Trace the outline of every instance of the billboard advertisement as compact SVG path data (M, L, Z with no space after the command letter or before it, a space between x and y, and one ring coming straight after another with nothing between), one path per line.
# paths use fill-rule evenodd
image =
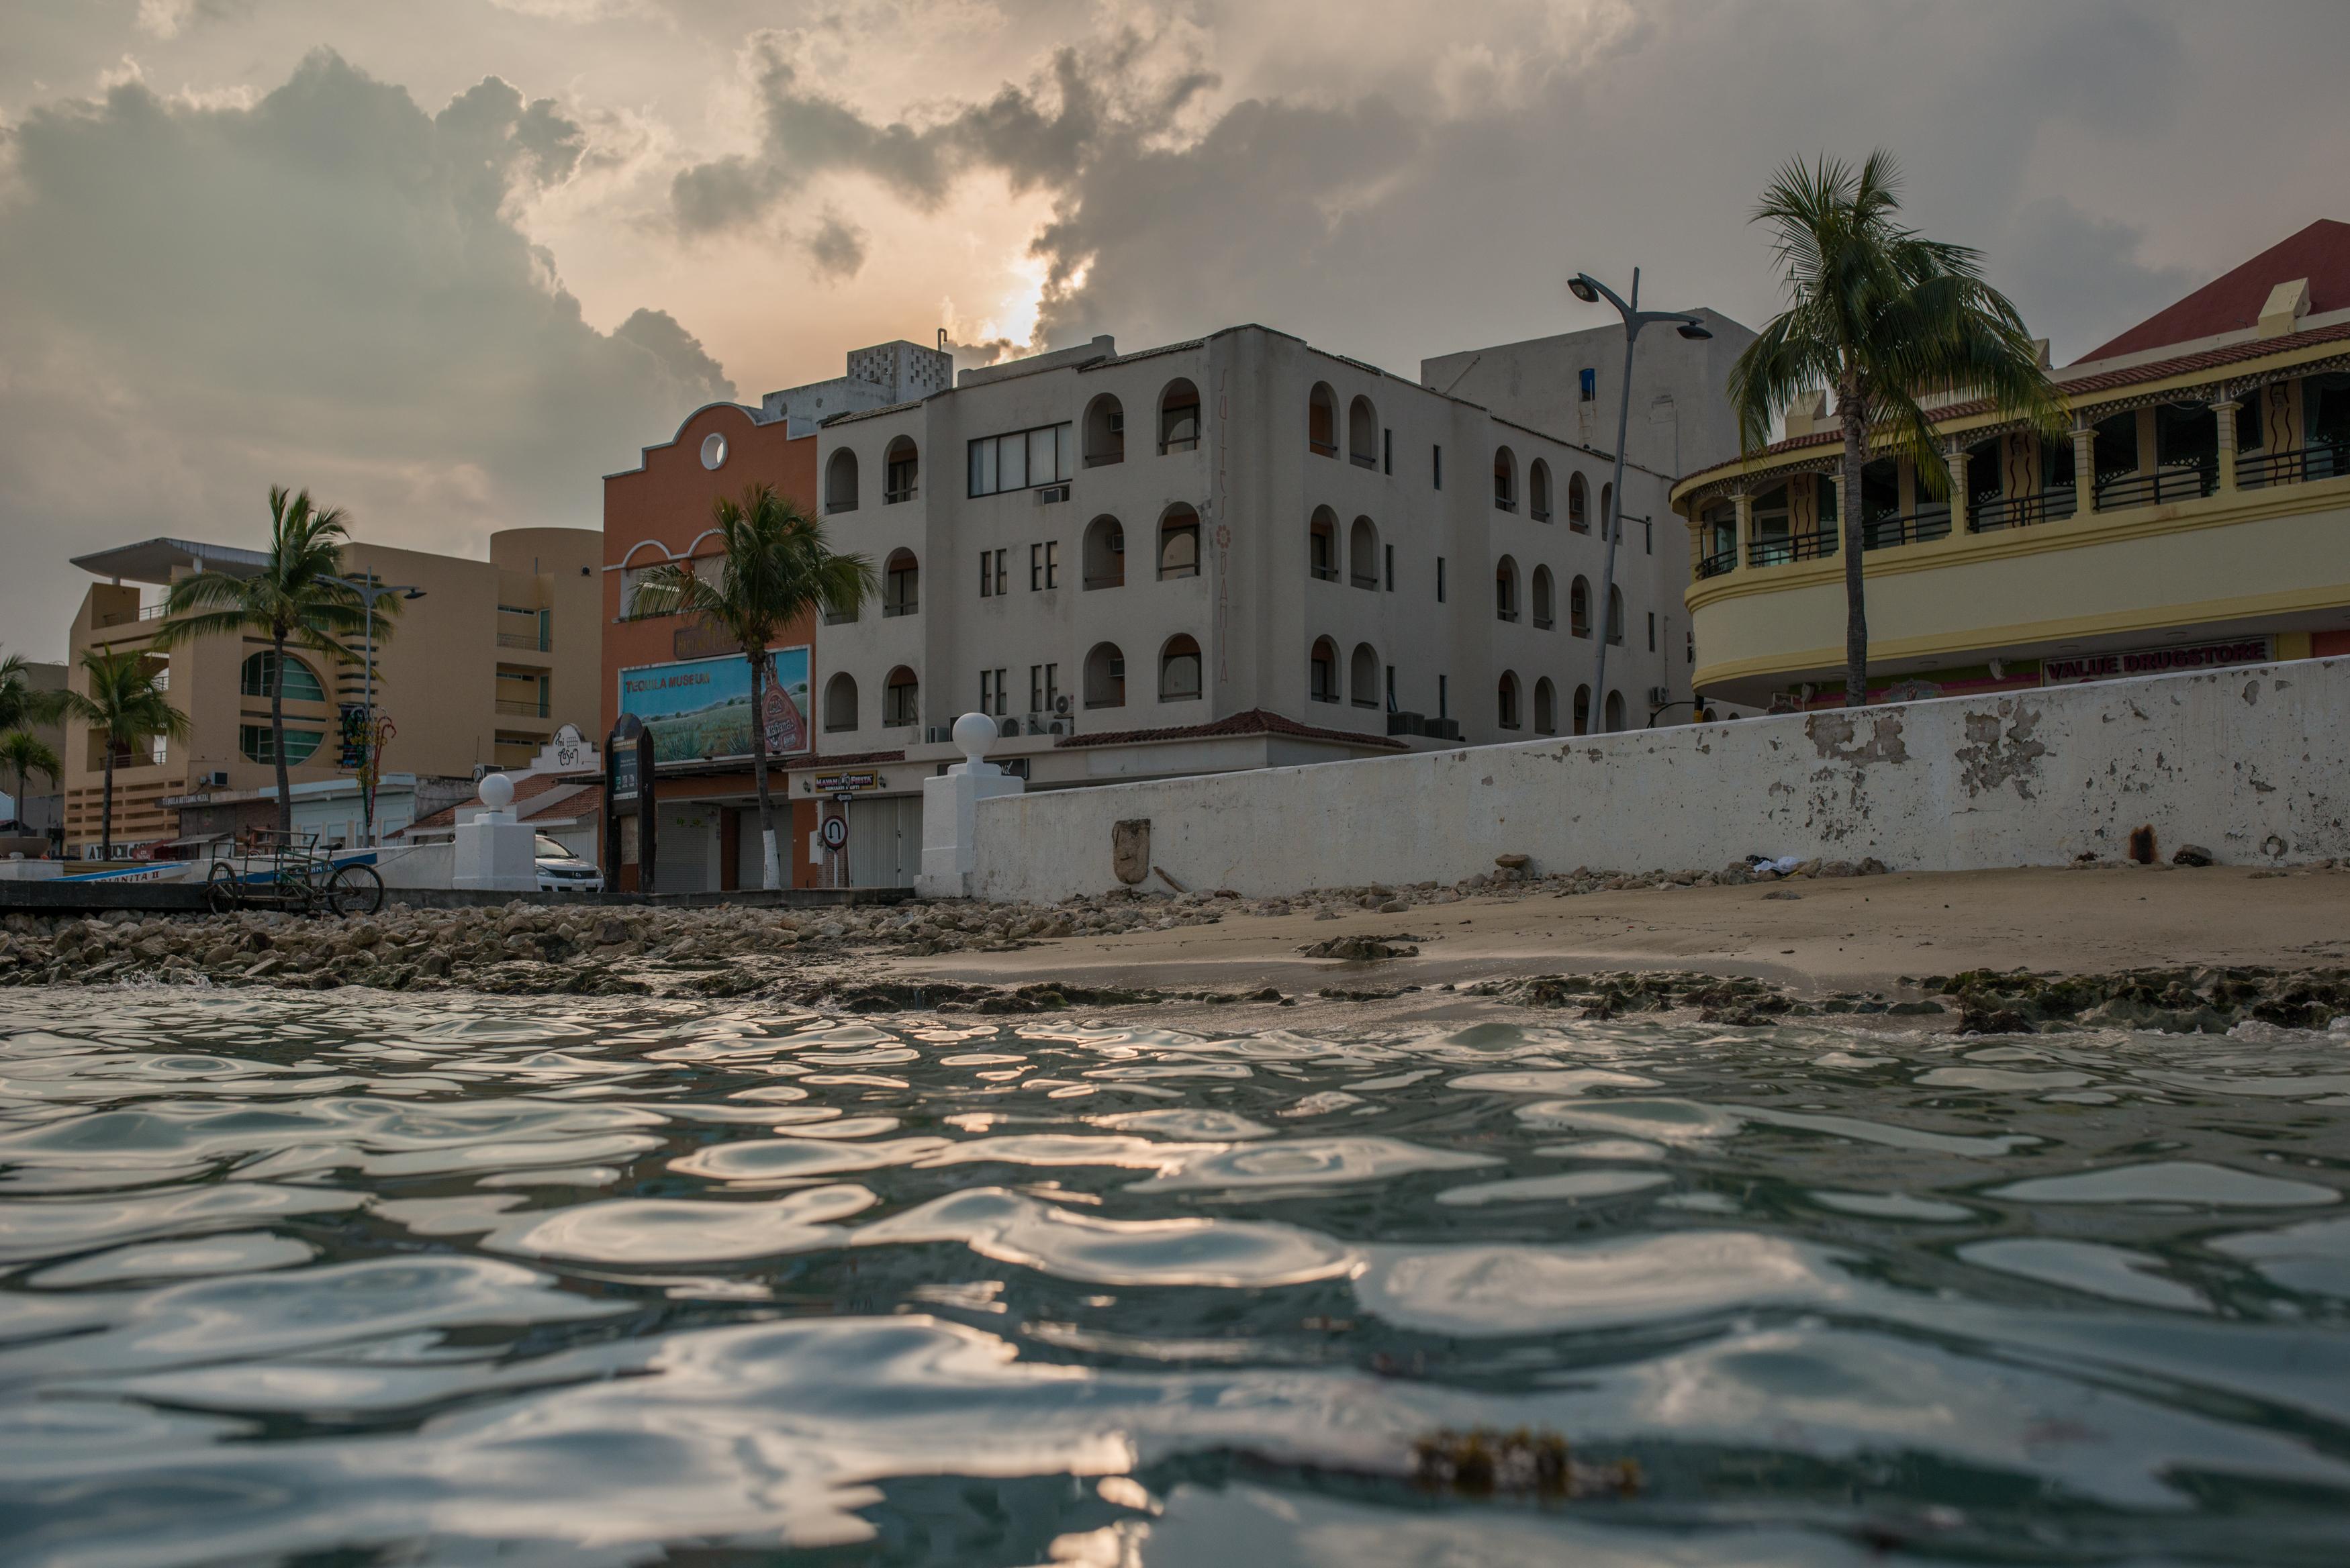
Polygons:
M751 675L749 662L739 654L623 669L619 672L619 711L639 717L653 736L656 763L749 757L752 749ZM810 649L806 645L770 650L765 690L765 747L771 758L804 753L811 749L809 712Z

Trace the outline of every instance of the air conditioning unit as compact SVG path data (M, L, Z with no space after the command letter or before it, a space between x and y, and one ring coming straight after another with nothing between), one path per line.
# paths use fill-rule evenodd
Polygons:
M225 770L205 773L202 778L202 784L207 788L226 788L229 783L229 774Z
M1387 713L1387 733L1391 736L1425 733L1423 714L1407 711L1398 711Z
M1070 486L1065 483L1038 487L1035 492L1037 504L1042 505L1055 503L1066 502L1070 496Z
M1461 737L1461 728L1459 721L1447 718L1424 720L1422 732L1430 738L1458 741Z
M1656 685L1648 690L1648 703L1651 708L1661 708L1671 702L1669 688Z
M924 743L936 744L953 743L951 725L941 726L934 725L927 727L924 732Z
M472 771L472 781L477 784L490 773L496 770L494 764L475 763Z
M998 726L1001 737L1007 739L1017 738L1021 732L1021 721L1016 718L1004 718Z

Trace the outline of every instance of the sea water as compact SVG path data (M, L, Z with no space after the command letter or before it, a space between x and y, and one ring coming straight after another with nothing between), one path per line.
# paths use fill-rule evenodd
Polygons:
M639 1563L1327 1564L2350 1562L2350 1037L2249 1026L2224 1039L2096 1032L1999 1038L1823 1028L1469 1022L1372 1033L1286 1031L1278 1008L1237 1006L1213 1033L1064 1015L833 1017L744 1005L126 989L0 992L0 1561L47 1563ZM1428 1461L1477 1444L1562 1446L1599 1484L1565 1487Z

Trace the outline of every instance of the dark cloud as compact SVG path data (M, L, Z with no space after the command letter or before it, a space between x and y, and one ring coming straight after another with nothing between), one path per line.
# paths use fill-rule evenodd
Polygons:
M2184 268L2149 265L2141 259L2147 239L2141 228L2123 222L2091 217L2064 197L2032 202L2018 212L2006 241L1998 247L2002 287L2035 319L2060 319L2073 327L2074 338L2065 358L2076 358L2208 280Z
M99 100L50 103L8 130L14 175L0 213L0 523L18 567L0 576L0 624L37 626L54 645L80 587L65 557L122 537L165 532L250 541L270 483L307 485L352 510L369 536L475 553L487 529L526 523L598 524L600 472L623 466L688 409L734 391L717 363L668 315L640 310L610 334L595 329L512 216L516 200L566 179L582 154L579 130L555 107L491 78L428 116L404 92L319 52L252 107L197 108L127 83Z
M827 213L803 244L819 277L842 282L854 277L863 265L866 256L868 237L864 231L835 213Z

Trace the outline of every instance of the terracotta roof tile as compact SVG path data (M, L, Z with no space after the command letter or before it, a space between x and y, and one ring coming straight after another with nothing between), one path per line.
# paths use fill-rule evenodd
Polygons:
M1150 742L1268 734L1295 738L1323 740L1395 750L1404 750L1404 743L1389 737L1307 726L1267 710L1248 710L1206 724L1078 734L1061 738L1055 742L1055 748L1076 748Z
M549 774L527 774L515 780L516 807L534 801L540 803L523 813L525 819L540 815L559 805L600 811L602 787L596 781ZM454 827L458 813L486 809L478 794L467 802L432 813L408 825L397 836L421 830L435 830ZM576 793L592 797L579 800L567 798ZM563 796L552 799L543 798L562 791Z
M2094 361L2255 327L2262 307L2277 284L2307 279L2312 315L2350 306L2350 223L2321 219L2237 266L2084 356L2084 361Z

